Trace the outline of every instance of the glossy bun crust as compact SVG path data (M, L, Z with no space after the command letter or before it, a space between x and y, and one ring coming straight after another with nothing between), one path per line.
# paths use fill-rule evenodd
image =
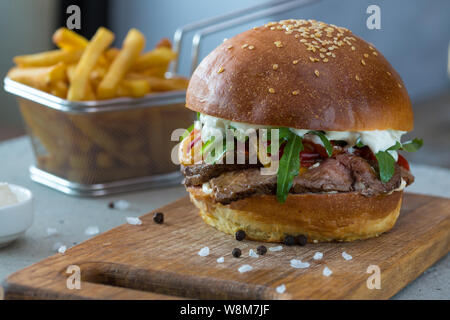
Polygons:
M206 223L225 233L233 234L238 230L245 230L248 239L253 240L271 242L282 242L286 235L306 235L309 242L342 241L350 241L374 237L391 229L394 225L400 212L403 192L398 190L389 195L384 195L369 197L356 193L312 194L290 194L285 204L278 203L275 196L269 195L260 195L247 198L224 205L215 202L199 188L192 187L188 189L192 203L200 210L200 215Z
M408 94L400 77L381 53L368 43L346 29L320 22L300 20L287 20L277 23L272 23L246 31L224 42L207 56L200 64L192 76L187 92L186 106L195 111L221 118L247 123L329 131L394 130L409 131L413 129L413 115Z

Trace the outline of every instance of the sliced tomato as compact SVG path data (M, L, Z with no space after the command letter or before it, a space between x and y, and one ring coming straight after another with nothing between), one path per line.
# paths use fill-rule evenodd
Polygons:
M398 154L398 159L397 161L398 165L399 165L409 171L410 171L410 167L408 162L402 155Z
M201 131L194 129L187 137L182 140L179 152L179 159L181 164L186 165L191 165L195 163L201 162L202 154L202 148Z

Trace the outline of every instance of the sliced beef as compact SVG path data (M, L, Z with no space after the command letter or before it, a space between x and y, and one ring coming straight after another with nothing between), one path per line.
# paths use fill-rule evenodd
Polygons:
M276 192L276 185L277 179L276 175L261 175L260 169L251 169L228 172L210 180L210 185L212 189L215 200L223 204L229 204L230 202L244 198L254 194L272 194Z
M327 159L318 166L310 169L294 179L292 188L290 192L295 194L313 192L313 193L324 192L349 192L356 191L366 196L371 196L389 192L399 187L402 177L409 186L415 179L410 172L396 165L394 174L390 181L384 184L379 179L376 172L368 162L361 157L349 154L341 154L331 158ZM225 204L256 194L276 194L276 175L261 175L258 168L226 172L210 180L210 183L215 201Z
M185 178L184 184L187 186L191 186L200 185L205 182L206 182L215 177L217 177L223 173L232 171L243 170L251 168L257 168L261 165L253 164L198 164L194 165L186 166L181 165L181 171Z
M334 191L345 192L352 191L353 179L350 171L336 159L331 158L322 162L318 167L312 168L299 176L295 177L291 191L293 193L320 192Z

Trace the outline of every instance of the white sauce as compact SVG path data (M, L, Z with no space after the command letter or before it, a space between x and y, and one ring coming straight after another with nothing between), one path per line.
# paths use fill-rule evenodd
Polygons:
M12 191L7 183L0 183L0 208L18 203L19 201L17 197Z
M400 142L401 136L406 133L405 131L391 130L373 130L371 131L358 131L354 132L344 131L325 131L326 137L330 140L342 140L347 142L349 146L354 146L359 138L363 144L369 147L374 154L380 151L384 151L398 142ZM225 137L226 130L230 125L237 129L238 134L244 134L249 129L259 129L263 128L270 129L276 127L270 126L256 125L240 122L236 122L207 115L200 114L200 123L196 124L198 129L201 122L202 127L201 132L202 140L205 141L209 140L211 136L217 135L219 134ZM315 135L307 134L308 129L301 129L289 128L292 132L302 137L306 136L315 142L315 143L322 144L321 140ZM396 151L389 151L396 161L398 156Z
M202 184L202 191L206 194L211 194L213 191L209 183L210 182L206 182Z

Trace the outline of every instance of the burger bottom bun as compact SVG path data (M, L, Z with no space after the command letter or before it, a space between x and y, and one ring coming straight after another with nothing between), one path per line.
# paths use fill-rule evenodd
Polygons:
M282 242L286 235L297 235L301 234L307 236L309 242L346 241L371 238L389 230L393 227L400 213L403 191L396 191L390 194L368 197L362 195L355 192L348 193L300 194L290 194L284 204L278 203L274 195L257 195L233 202L227 206L217 203L199 187L188 187L188 191L192 202L200 211L200 215L205 222L223 232L233 234L238 230L245 230L247 239L268 242Z

